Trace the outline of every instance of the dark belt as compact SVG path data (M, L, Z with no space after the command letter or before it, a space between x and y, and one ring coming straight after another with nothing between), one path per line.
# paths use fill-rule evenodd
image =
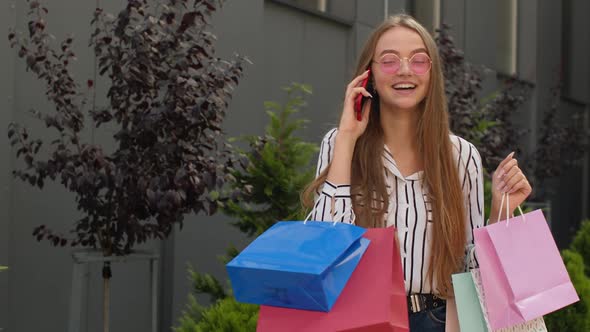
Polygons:
M414 313L429 309L435 309L445 305L446 301L432 294L414 294L407 296L408 306L409 312Z

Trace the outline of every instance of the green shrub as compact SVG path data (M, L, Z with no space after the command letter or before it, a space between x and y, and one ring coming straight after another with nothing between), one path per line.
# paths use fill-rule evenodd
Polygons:
M210 274L206 273L200 273L194 270L192 266L189 266L189 278L192 282L193 292L196 294L209 294L210 302L213 303L224 298L228 296L228 292L222 284L215 277Z
M242 141L248 144L249 150L235 148L233 152L238 160L226 183L227 191L220 194L223 203L222 212L236 220L233 225L249 236L257 236L278 221L285 220L301 220L306 216L300 205L300 193L313 178L315 169L313 158L318 149L316 144L303 141L296 132L304 127L306 120L290 118L306 106L305 97L311 93L311 89L308 85L294 83L282 89L287 93L287 100L284 105L274 102L264 102L265 110L269 117L269 123L263 136L250 136L242 137ZM258 306L237 303L231 294L216 278L209 274L196 272L190 267L189 272L193 287L193 293L189 297L187 309L179 320L181 327L177 328L176 332L213 331L255 331L258 311ZM193 294L208 294L214 306L206 307L199 304ZM225 264L237 255L239 251L231 246L220 260Z
M230 198L223 208L223 213L237 219L234 225L249 236L258 236L276 222L282 220L302 220L305 216L301 208L300 194L308 183L313 179L315 171L314 155L318 150L317 144L303 141L298 132L308 120L292 118L306 106L305 97L312 93L309 85L293 83L289 86L283 88L287 95L287 101L284 105L274 102L265 102L265 109L270 121L266 128L264 136L246 136L241 139L249 145L248 151L236 149L236 153L240 158L240 167L231 173L233 177L227 183L231 190Z
M583 258L577 251L567 249L562 251L562 256L572 282L580 298L580 301L572 305L566 307L544 317L549 332L574 331L590 331L590 279L585 273L585 266Z
M256 331L259 307L256 305L240 303L230 296L218 301L212 306L204 310L198 303L192 293L189 297L189 304L180 319L180 326L173 330L176 332L252 332Z
M571 249L579 253L582 257L584 262L586 275L590 275L590 220L582 221L580 228L576 234L573 240L571 245Z

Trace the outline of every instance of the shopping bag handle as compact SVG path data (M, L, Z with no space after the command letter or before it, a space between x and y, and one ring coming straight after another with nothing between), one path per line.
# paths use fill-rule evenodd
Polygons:
M469 261L475 261L475 246L474 244L470 244L468 247L468 253L465 258L464 264L465 268L465 271L468 272L469 270Z
M314 211L313 207L312 209L304 220L304 223L305 225L310 218Z
M501 204L499 210L497 219L499 222L504 202L504 199L506 199L506 226L510 225L509 224L510 217L509 198L509 192L508 194L507 192L502 194ZM526 221L524 214L519 204L517 207L519 211L522 218L523 222Z

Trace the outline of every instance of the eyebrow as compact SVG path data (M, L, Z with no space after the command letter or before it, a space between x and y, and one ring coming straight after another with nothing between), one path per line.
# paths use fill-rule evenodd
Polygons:
M393 53L399 56L401 54L397 51L392 49L388 49L384 50L378 55L381 56L388 53ZM410 52L410 56L411 55L422 52L428 54L428 51L424 48L419 48Z

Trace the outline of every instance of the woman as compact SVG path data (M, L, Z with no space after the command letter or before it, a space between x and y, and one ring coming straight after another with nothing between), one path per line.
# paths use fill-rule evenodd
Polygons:
M411 331L444 331L446 315L446 300L453 297L451 274L463 271L467 246L473 245L473 229L483 226L483 179L481 158L476 148L465 140L450 133L441 64L435 42L426 29L408 15L397 15L388 19L372 33L361 53L354 78L347 86L343 110L339 126L327 133L322 143L316 178L304 192L304 203L313 209L313 220L336 220L366 227L396 226L398 233L408 299ZM531 187L511 154L503 160L494 174L492 188L493 194L490 223L496 222L503 193L509 193L509 206L513 208L521 204L531 192ZM354 110L355 98L360 94L370 99L363 105L361 121L357 120ZM375 90L371 92L360 86L368 76Z

